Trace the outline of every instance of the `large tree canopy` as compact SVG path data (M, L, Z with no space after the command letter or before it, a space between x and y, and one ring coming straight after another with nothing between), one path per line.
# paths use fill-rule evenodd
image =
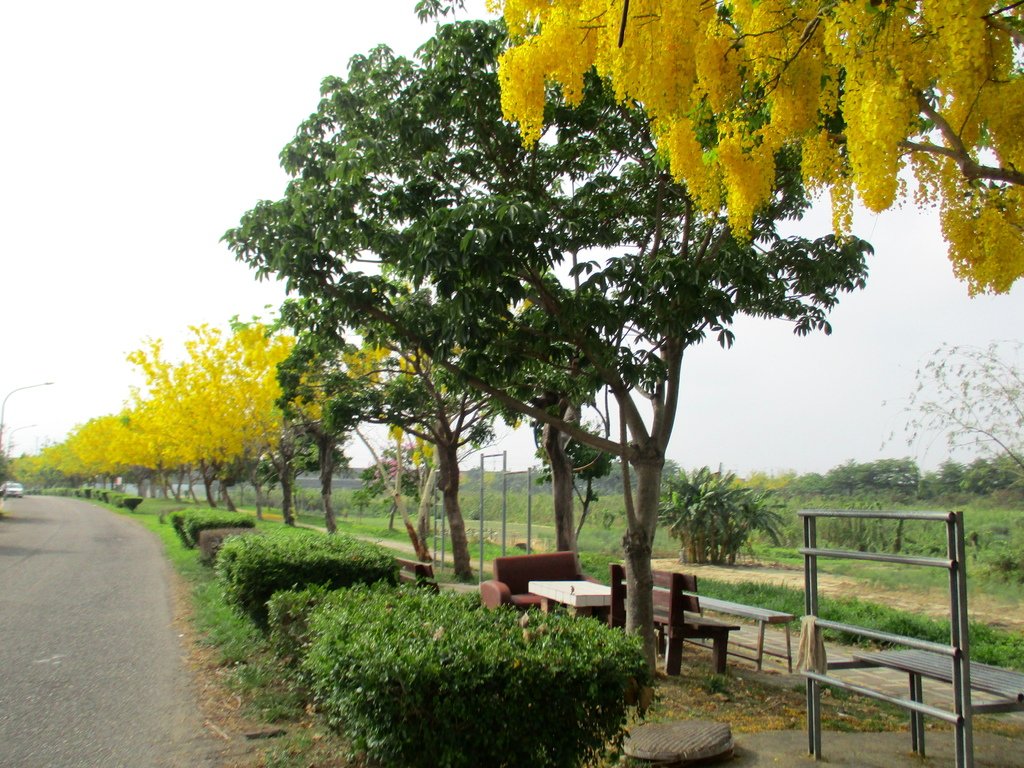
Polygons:
M515 130L501 120L496 57L507 41L499 25L474 22L444 26L413 62L382 49L352 62L348 79L328 78L320 106L281 154L293 178L281 200L256 205L226 237L237 254L264 275L279 275L306 298L312 326L330 334L352 325L427 352L440 365L505 406L623 459L628 528L624 540L628 581L627 627L645 632L649 657L653 660L650 553L656 525L664 454L676 419L684 351L710 334L729 345L737 313L790 320L799 333L829 329L826 314L841 293L863 285L865 243L855 240L784 238L776 231L778 221L799 216L809 205L793 162L780 162L771 202L752 217L748 237L736 238L724 215L700 215L688 190L664 171L642 113L622 107L593 78L578 109L550 108L555 139L525 150ZM548 390L584 404L602 387L611 393L621 419L610 436L593 432L541 404ZM434 302L407 302L408 285L432 293Z
M585 74L593 68L611 81L620 100L643 104L676 179L685 181L703 211L714 212L727 205L733 228L749 232L754 212L772 198L778 152L784 147L800 148L804 184L811 190L831 189L836 233L849 232L855 194L870 211L882 211L905 199L938 207L954 270L973 292L1006 292L1024 271L1024 3L986 0L833 0L497 0L518 43L502 56L503 113L518 124L525 140L532 145L543 133L546 85L557 82L568 102L581 100Z

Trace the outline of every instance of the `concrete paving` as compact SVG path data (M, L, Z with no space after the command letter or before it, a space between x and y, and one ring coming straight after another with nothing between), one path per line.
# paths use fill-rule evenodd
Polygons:
M173 624L168 567L158 538L129 519L84 502L67 498L29 497L7 500L0 526L0 767L21 768L197 768L219 765L220 743L205 729L183 660L184 650Z

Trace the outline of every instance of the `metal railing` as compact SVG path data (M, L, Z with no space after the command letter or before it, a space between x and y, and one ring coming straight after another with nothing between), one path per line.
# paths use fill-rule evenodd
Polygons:
M821 685L826 684L900 706L910 711L913 750L924 757L924 714L954 724L956 768L974 767L965 552L963 512L892 512L857 510L802 510L797 513L803 520L804 546L799 550L804 557L805 583L805 615L814 617L817 628L831 629L950 657L954 709L950 711L923 704L920 675L911 674L910 699L897 697L826 674L808 671L802 673L807 679L808 735L809 753L821 760L821 718L820 695ZM818 557L892 563L947 570L949 583L950 641L948 645L818 618ZM945 523L947 556L943 558L904 556L896 554L820 548L817 539L817 522L819 518L865 518L898 521L914 520ZM830 665L834 670L871 666L867 661L853 661Z

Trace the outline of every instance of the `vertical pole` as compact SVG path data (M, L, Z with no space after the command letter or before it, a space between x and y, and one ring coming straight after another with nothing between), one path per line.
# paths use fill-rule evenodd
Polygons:
M956 768L973 768L973 728L969 652L969 635L966 582L966 555L963 512L950 512L947 523L948 555L950 560L951 644L956 650L952 664L955 711L961 718L956 727Z
M445 555L446 539L447 535L446 526L446 514L442 503L441 505L441 562L443 568L446 561Z
M480 462L480 494L479 517L479 581L483 582L484 562L484 493L485 489L484 466L484 455L481 451Z
M820 687L817 681L808 678L806 685L806 692L808 715L808 744L809 752L817 760L821 760L820 692ZM818 610L817 579L817 556L813 554L805 554L804 568L805 572L805 616L817 616ZM816 517L808 513L804 518L804 548L809 549L816 548Z
M527 472L527 535L526 550L527 554L531 554L532 530L532 468L528 467Z
M503 460L502 467L502 534L501 548L502 556L506 556L507 520L507 450L502 453Z

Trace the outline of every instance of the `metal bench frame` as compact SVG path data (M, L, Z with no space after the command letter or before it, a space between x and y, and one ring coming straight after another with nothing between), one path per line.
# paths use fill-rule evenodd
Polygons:
M823 683L894 704L910 711L912 745L916 754L925 755L923 716L927 715L949 722L954 726L956 768L974 768L972 713L982 709L971 704L972 685L969 643L963 513L959 511L947 512L889 512L858 510L802 510L797 513L803 519L804 545L800 550L805 562L805 614L815 618L817 627L842 631L911 648L915 653L926 652L925 659L946 659L948 672L937 679L947 679L953 686L953 712L927 705L922 702L921 675L935 677L926 670L920 660L910 671L909 699L896 697L825 674L809 671L801 672L807 678L808 740L809 753L821 760L820 688ZM817 562L819 557L884 562L945 569L949 576L950 641L948 645L873 630L818 618ZM856 518L942 522L946 525L947 558L914 557L880 553L818 548L816 523L819 518ZM830 665L830 669L846 669L870 666L892 666L877 654L866 654L859 659Z

